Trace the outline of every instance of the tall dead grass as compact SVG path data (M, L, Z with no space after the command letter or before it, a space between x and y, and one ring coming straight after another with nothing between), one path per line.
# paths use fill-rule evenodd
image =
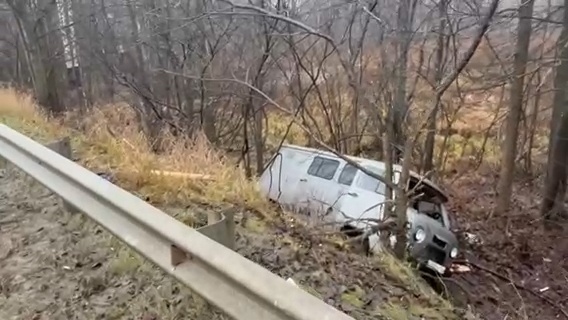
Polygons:
M268 208L268 203L259 193L255 182L246 179L243 171L236 167L222 154L214 150L202 135L193 141L183 141L170 135L163 135L164 153L158 154L153 152L150 144L140 129L134 111L126 105L119 104L98 106L83 114L69 113L62 119L55 119L47 117L30 96L10 88L0 88L0 121L39 141L46 141L67 135L71 136L74 150L80 159L81 164L95 172L106 172L112 174L120 186L157 204L182 205L190 201L196 201L213 205L223 205L227 203L263 212ZM165 175L160 173L169 172L190 174Z
M12 88L4 88L0 87L0 122L9 126L35 139L42 141L49 140L63 136L67 134L66 128L60 124L62 123L53 119L49 119L36 104L33 98L29 95L23 92L19 92Z

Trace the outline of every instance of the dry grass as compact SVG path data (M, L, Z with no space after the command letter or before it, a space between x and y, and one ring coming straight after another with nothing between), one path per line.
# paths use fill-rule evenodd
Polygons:
M17 92L11 88L0 88L0 122L4 123L17 130L33 138L41 141L45 141L61 137L67 135L68 131L60 122L48 118L37 106L28 94Z
M143 195L151 202L157 204L174 204L195 201L217 204L227 203L252 209L258 212L267 212L268 202L260 196L255 183L246 179L243 171L235 167L220 153L212 150L204 137L190 143L180 142L173 137L164 135L165 153L158 155L152 152L151 147L139 128L133 111L125 105L112 105L100 106L83 115L68 114L65 121L57 121L46 116L28 95L17 92L10 88L0 89L0 121L40 141L45 141L67 135L72 137L73 147L80 157L82 165L94 171L104 171L114 175L122 187L132 192ZM150 173L154 170L191 173L209 176L213 179L202 179L174 178ZM82 129L69 129L73 127Z
M269 148L277 148L282 141L282 137L286 136L285 143L304 145L307 143L308 138L304 130L294 123L294 119L292 116L284 114L280 112L275 112L267 115L267 124L265 127L266 143Z

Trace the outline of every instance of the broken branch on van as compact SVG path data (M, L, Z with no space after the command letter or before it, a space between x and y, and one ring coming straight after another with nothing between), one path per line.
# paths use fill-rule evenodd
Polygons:
M397 224L397 219L391 215L387 216L386 219L366 218L354 218L350 217L342 211L338 210L339 213L342 214L345 219L343 223L362 222L371 222L366 230L358 235L351 238L348 242L349 243L365 240L370 236L377 233L385 231L392 232ZM384 204L394 202L390 199L388 199L383 202L374 205L368 208L364 211L362 215L367 212Z
M391 231L396 224L396 219L389 217L383 220L375 218L354 218L350 217L344 213L340 212L345 219L345 220L340 222L344 224L347 223L366 222L370 223L368 229L364 232L352 239L351 240L363 239L375 233L383 231ZM323 223L319 226L334 225L338 225L337 221L332 222ZM337 232L331 232L330 234L337 234ZM349 233L348 231L343 233Z
M386 231L391 231L397 226L397 221L394 217L390 217L385 220L378 221L373 225L372 225L362 233L360 235L353 237L346 242L351 243L359 241L362 241L366 239L370 236L379 232Z

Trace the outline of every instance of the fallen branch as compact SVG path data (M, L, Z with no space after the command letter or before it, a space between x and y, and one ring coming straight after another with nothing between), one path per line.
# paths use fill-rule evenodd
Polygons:
M179 178L183 178L196 180L200 180L211 181L216 180L211 176L212 175L181 172L168 171L158 170L151 170L150 173L156 175Z
M358 236L352 238L347 241L347 243L351 243L365 239L371 235L382 231L391 231L395 228L396 224L396 219L392 217L390 217L385 220L378 223L365 230L365 232Z

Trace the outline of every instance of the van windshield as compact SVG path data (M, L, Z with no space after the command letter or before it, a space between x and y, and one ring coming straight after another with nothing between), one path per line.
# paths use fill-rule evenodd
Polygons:
M444 195L427 183L424 183L419 176L411 176L409 183L409 190L414 190L415 193L411 200L410 206L420 213L428 216L439 223L443 226L447 226L447 222L444 216L442 206L446 199ZM386 185L382 182L362 172L361 173L357 181L357 186L362 189L378 193L384 195L386 194ZM371 166L365 166L366 169L383 177L385 176L385 170ZM397 172L394 173L396 176Z
M410 177L409 189L414 191L410 205L412 207L420 213L426 215L440 223L443 226L447 226L442 206L445 201L444 196L437 190L428 184L422 182L416 177Z

